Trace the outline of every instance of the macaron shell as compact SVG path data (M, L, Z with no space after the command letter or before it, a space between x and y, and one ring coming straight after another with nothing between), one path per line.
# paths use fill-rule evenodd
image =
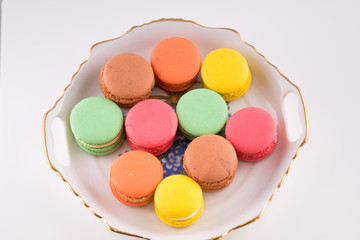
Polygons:
M201 62L201 56L199 51L195 45L190 40L180 37L171 37L166 39L165 39L158 43L153 50L151 57L151 64L154 70L154 72L161 86L168 88L177 87L179 91L189 88L192 84L200 70ZM181 86L184 89L180 89Z
M130 151L118 157L113 164L110 171L110 184L113 194L121 201L129 205L141 205L145 204L153 199L153 197L142 202L130 202L124 199L123 195L129 198L140 199L145 197L153 193L163 177L163 168L159 160L153 155L144 151Z
M226 103L220 95L210 89L203 89L198 89L192 90L183 95L178 102L176 109L176 111L181 129L185 134L187 136L191 136L195 137L207 134L218 134L222 129L226 123L228 118L227 111L227 107Z
M202 64L201 71L202 78L205 86L208 88L217 92L221 95L224 96L227 101L235 99L240 96L244 94L248 89L250 85L251 81L251 76L250 72L249 67L245 58L238 52L232 49L226 48L221 48L213 51L206 56Z
M175 219L183 219L189 217L197 211L199 213L192 217L198 219L198 215L201 210L203 203L203 197L201 187L194 180L189 177L182 175L173 175L164 179L158 186L155 192L154 202L156 211L161 214L158 215L162 220L165 218L169 220L175 221Z
M240 97L248 91L250 87L251 83L251 73L249 68L249 73L248 78L246 82L243 86L244 87L240 88L236 91L229 93L222 93L218 92L223 98L226 101L232 101ZM204 82L203 84L204 88L210 89Z
M190 143L184 154L184 159L183 163L186 173L192 178L199 183L204 190L213 191L222 189L228 186L233 180L238 165L238 161L235 150L229 141L222 137L217 135L204 135L197 138Z
M150 64L145 58L133 53L123 53L111 58L103 67L100 76L101 89L105 97L106 97L126 107L131 106L137 102L147 98L150 94L155 82L155 78L154 73Z
M174 109L164 102L156 99L147 99L136 104L128 113L125 120L125 126L127 135L133 144L146 149L158 148L164 145L169 145L170 142L173 142L178 125L178 121Z
M260 108L254 107L248 107L239 110L231 116L229 120L225 130L225 134L226 138L230 141L237 151L246 155L262 155L267 156L269 151L271 152L275 147L277 140L277 128L276 123L273 117L266 111ZM259 156L254 158L259 159Z
M183 83L177 84L170 84L166 82L162 81L161 80L157 78L156 81L158 86L163 89L172 92L179 92L184 91L189 88L194 84L196 80L196 75L194 78L189 80L189 81Z

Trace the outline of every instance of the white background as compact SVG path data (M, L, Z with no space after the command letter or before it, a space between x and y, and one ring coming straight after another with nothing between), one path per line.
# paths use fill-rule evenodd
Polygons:
M233 28L240 32L244 39L253 45L284 73L287 77L301 88L308 108L310 131L309 141L301 150L285 182L259 221L231 233L223 239L300 239L360 239L360 158L357 151L360 147L360 58L360 6L359 1L184 1L173 2L169 1L87 1L5 0L2 5L1 38L0 122L1 126L0 139L0 239L132 239L109 231L102 221L92 215L69 190L56 174L47 166L43 150L42 133L42 117L60 96L62 91L81 62L86 59L91 44L121 35L134 25L165 17L183 18L196 21L204 26Z

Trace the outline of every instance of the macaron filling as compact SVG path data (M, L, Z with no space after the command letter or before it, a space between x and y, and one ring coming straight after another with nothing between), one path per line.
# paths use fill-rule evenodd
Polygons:
M177 84L170 84L162 81L158 78L156 78L156 81L160 88L170 91L177 91L175 92L183 91L189 88L195 83L197 76L197 74L194 78L186 82Z
M182 220L174 220L170 218L162 212L159 209L155 202L155 210L160 219L171 226L178 227L185 227L190 225L194 223L201 215L203 211L203 203L201 204L199 209L197 210L195 214L191 214L192 217L180 218L176 218Z
M184 221L188 220L192 218L201 210L202 204L202 202L197 209L196 208L195 212L188 216L184 218L171 218L165 215L166 218L173 221Z
M263 150L259 152L255 153L246 153L235 149L236 151L237 157L240 159L248 161L257 161L262 159L265 158L270 155L276 146L277 144L277 132L276 134L273 141Z
M83 145L75 139L79 146L85 151L91 154L96 155L102 155L109 154L113 152L121 145L123 141L121 140L112 145L106 147L100 148L93 148L87 147ZM124 139L123 137L122 139Z
M90 148L98 149L103 148L105 148L116 143L116 142L120 140L121 137L124 137L124 133L122 128L121 130L117 136L111 141L107 143L100 145L94 145L86 143L78 138L79 137L75 136L77 142L81 143L84 146Z
M195 177L192 176L193 179L199 183L199 185L204 189L202 190L211 191L217 191L222 189L226 187L233 181L235 174L236 173L232 173L229 177L218 181L209 183L210 182L202 181L200 180Z
M142 197L136 198L129 197L123 194L116 190L116 187L112 184L111 183L111 188L115 190L116 191L117 191L118 196L122 198L123 200L127 202L138 203L146 202L150 200L154 197L154 192L151 192L151 193L147 195Z
M186 164L183 165L185 166L183 166L186 173L188 173L188 176L195 180L201 187L203 190L208 191L217 191L223 189L229 185L233 180L235 176L235 172L229 174L229 176L223 179L216 181L212 182L204 181L198 178L193 175L189 174L190 172Z
M75 139L79 146L86 151L92 154L96 155L100 155L109 154L115 151L122 143L125 137L125 132L123 131L120 132L118 136L117 134L116 141L115 139L111 141L111 144L95 145L93 145L87 144L75 136Z
M165 144L157 146L152 148L148 148L143 146L137 145L139 144L134 143L128 135L127 138L128 143L133 150L141 150L146 151L150 153L151 153L156 156L161 154L167 151L171 146L174 142L175 140L175 136L168 142Z

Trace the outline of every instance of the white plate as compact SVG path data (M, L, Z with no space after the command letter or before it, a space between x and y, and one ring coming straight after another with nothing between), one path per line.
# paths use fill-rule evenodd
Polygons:
M70 189L93 214L103 220L110 230L123 234L152 239L200 239L221 238L232 230L253 222L259 219L283 182L300 148L307 141L308 135L307 115L303 97L299 88L291 82L272 64L252 46L244 41L235 30L223 28L211 28L202 26L194 22L180 19L160 19L140 26L136 26L120 37L101 42L92 46L88 57L81 65L59 99L45 115L43 123L43 133L45 153L48 164L57 173ZM181 36L189 39L197 45L203 58L212 50L225 47L234 49L242 53L247 60L252 74L252 83L248 92L243 96L229 103L230 113L247 106L258 106L270 112L277 122L278 130L278 144L274 152L263 161L252 163L240 161L233 184L223 190L214 193L204 192L204 212L197 222L187 228L176 228L168 226L159 220L154 211L153 202L143 207L129 207L117 201L113 196L109 187L109 171L112 163L119 154L130 148L125 142L115 153L105 156L92 156L81 150L75 143L69 124L69 116L74 105L84 98L92 96L102 96L99 81L100 68L112 57L123 52L131 52L139 54L149 60L152 49L159 41L170 36ZM153 94L167 96L162 90L156 88ZM201 84L200 73L197 80ZM295 113L296 117L291 117L291 113ZM291 108L286 108L289 101Z

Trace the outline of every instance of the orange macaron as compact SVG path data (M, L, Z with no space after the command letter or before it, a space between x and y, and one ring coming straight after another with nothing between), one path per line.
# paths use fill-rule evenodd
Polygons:
M151 65L154 71L156 77L156 81L159 86L160 87L168 91L177 92L183 91L189 88L193 85L200 70L201 62L201 56L199 50L193 42L185 38L179 37L170 37L159 42L152 51L151 60Z
M159 160L153 155L147 152L135 150L135 151L126 152L117 158L112 165L110 172L110 187L113 194L120 202L130 206L141 206L147 204L153 199L156 188L163 178L163 168Z

